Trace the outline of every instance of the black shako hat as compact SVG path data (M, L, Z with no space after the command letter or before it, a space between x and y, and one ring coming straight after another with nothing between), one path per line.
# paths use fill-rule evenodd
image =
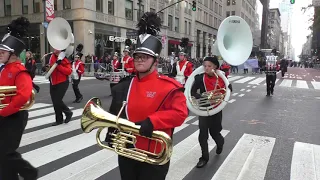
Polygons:
M4 35L4 36L1 41L0 45L0 49L3 50L8 51L18 56L19 56L21 52L25 49L25 44L22 40L22 39L27 33L30 23L28 19L24 17L20 17L15 20L12 21L8 26L8 34Z
M137 26L139 28L138 32L139 36L137 42L137 47L133 54L134 55L137 53L141 53L149 55L154 57L158 57L160 55L162 48L162 44L159 38L156 37L158 34L160 30L161 24L161 20L159 16L156 13L152 12L146 12L141 18Z
M218 69L220 67L220 63L219 62L217 56L207 56L209 57L205 57L203 61L209 61L216 65Z

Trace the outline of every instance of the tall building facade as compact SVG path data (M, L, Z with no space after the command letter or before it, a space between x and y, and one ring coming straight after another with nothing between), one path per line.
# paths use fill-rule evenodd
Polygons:
M151 11L156 12L179 0L54 0L55 17L61 17L65 19L70 23L75 39L75 44L84 43L83 54L94 54L99 57L116 52L121 53L125 46L124 40L129 38L133 40L137 38L136 24L140 17L144 12ZM177 52L181 38L188 37L190 41L188 45L188 52L191 57L202 57L211 52L212 43L216 36L218 27L223 19L225 1L219 0L197 0L197 11L191 11L192 0L186 0L160 12L159 15L161 17L163 26L159 35L163 43L163 50L161 56L167 56L173 52ZM45 40L46 36L45 32L43 0L0 0L0 9L5 10L0 12L0 35L3 36L6 32L6 27L11 21L19 16L25 16L30 20L31 24L29 35L25 40L29 50L42 56L45 52Z
M239 16L245 20L247 22L251 29L253 35L254 35L256 26L256 20L257 22L256 15L256 0L226 0L227 3L225 7L226 11L226 16L224 17L235 16Z
M277 49L282 55L283 53L283 40L281 26L281 16L280 12L278 8L274 8L269 10L270 14L269 19L269 33L271 37L270 42L270 46L273 50L274 48Z

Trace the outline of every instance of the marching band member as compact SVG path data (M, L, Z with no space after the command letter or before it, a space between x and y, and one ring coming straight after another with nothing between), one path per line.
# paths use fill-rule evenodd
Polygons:
M113 72L119 72L118 68L119 70L121 67L121 65L118 59L118 54L119 53L115 52L113 58L112 63L111 61L112 67ZM112 89L112 87L116 84L114 83L110 83L110 89Z
M267 56L266 63L266 72L265 70L266 76L267 93L266 97L267 96L273 95L274 91L274 89L276 78L277 59L276 53L276 49L273 49L271 53L271 56Z
M220 69L220 70L224 72L226 77L228 78L228 77L230 73L230 71L229 71L231 67L231 66L224 61L221 66Z
M193 71L193 67L192 63L187 60L186 54L182 51L179 54L179 60L173 64L172 72L170 76L173 77L179 82L183 85L184 85L187 79L191 74Z
M69 86L69 78L67 78L71 75L72 71L71 64L67 58L65 56L65 52L61 51L55 49L49 60L50 67L52 67L55 63L58 64L58 65L52 73L50 77L50 94L52 101L55 113L56 122L52 124L52 126L56 126L62 124L63 122L67 123L71 120L73 113L65 104L63 101L63 98ZM64 113L66 117L64 121L63 119L63 114L61 113Z
M124 66L124 70L130 75L134 73L134 66L133 59L131 56L130 58L129 51L130 53L129 48L127 45L126 47L123 51L124 55L123 60Z
M138 25L140 28L138 32L140 34L138 40L137 47L133 55L134 59L134 65L137 75L134 77L127 77L112 88L112 102L110 108L110 113L117 115L122 105L122 101L127 101L126 112L121 113L121 117L142 126L139 131L141 136L137 136L137 142L135 146L137 148L151 152L155 149L156 153L160 152L160 145L145 137L151 137L154 130L162 131L171 136L173 135L173 128L180 126L186 118L188 113L186 103L186 99L183 93L183 87L176 81L166 76L159 75L157 71L157 60L162 49L162 42L156 37L161 25L161 20L156 13L150 12L146 12L142 17ZM163 165L153 165L141 162L121 156L119 156L118 160L121 177L122 180L165 180L169 167L169 162ZM106 138L106 142L112 143L110 132L114 132L114 128L109 128Z
M83 96L80 92L79 85L81 78L81 77L84 72L84 64L81 60L82 54L80 53L81 54L76 54L74 57L74 61L72 63L72 76L71 74L72 84L73 90L76 97L75 101L72 102L74 103L80 103L82 101L83 97Z
M26 59L25 66L29 73L30 73L32 80L33 80L35 76L35 72L37 67L36 65L36 61L34 60L31 52L29 51L27 51L26 54ZM33 87L37 92L38 93L40 89L40 87L33 82Z
M17 90L15 96L9 96L4 98L0 103L9 105L0 110L0 180L19 180L19 175L23 177L26 180L33 180L37 179L37 169L32 166L28 161L24 160L19 152L17 152L22 136L28 120L28 110L20 110L28 101L30 99L32 92L32 80L30 75L19 59L19 54L25 49L25 45L21 39L27 33L27 29L29 26L29 20L23 17L17 19L12 21L8 28L10 33L4 36L0 44L0 65L2 62L4 67L0 75L0 86L16 86Z
M200 131L198 139L201 147L202 155L199 160L196 166L197 168L201 168L205 166L209 159L208 142L208 131L217 145L216 153L219 154L223 151L224 139L220 132L222 129L222 111L218 112L218 113L211 116L199 116L199 129ZM224 81L220 77L217 79L212 72L219 68L219 62L216 56L211 57L205 57L203 64L206 73L200 74L195 76L194 84L191 91L191 95L198 99L202 96L196 92L200 89L200 93L214 90L216 82L221 88L225 88ZM232 92L232 86L230 85L228 87Z

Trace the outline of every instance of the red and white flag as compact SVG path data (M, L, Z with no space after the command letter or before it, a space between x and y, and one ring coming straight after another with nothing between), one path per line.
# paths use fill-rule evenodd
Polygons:
M54 0L46 0L46 21L49 22L53 20L55 16L54 15Z

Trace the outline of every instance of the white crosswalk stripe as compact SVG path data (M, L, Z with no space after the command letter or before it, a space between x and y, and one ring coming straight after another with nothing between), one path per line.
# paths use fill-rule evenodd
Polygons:
M34 83L37 84L48 84L49 82L49 80L45 79L45 76L35 76L35 78L33 80ZM97 79L95 77L81 77L81 80L86 80Z
M320 82L312 81L307 81L299 79L288 79L283 78L279 79L276 79L276 86L291 88L307 89L311 89L320 90ZM247 76L249 77L241 76L232 76L232 77L228 79L231 83L240 84L248 84L247 88L248 87L250 87L255 88L260 85L266 85L266 78L264 77L257 77ZM240 91L244 91L244 89L240 89ZM252 85L256 85L257 86L252 86Z
M96 129L87 134L82 132L80 128L80 117L82 113L82 109L73 108L74 118L67 124L63 124L59 126L50 126L55 120L53 108L50 104L40 103L36 103L29 112L30 119L20 144L20 151L23 157L40 170L40 180L71 180L120 179L118 172L115 176L114 172L118 167L117 154L112 151L102 149L95 144ZM229 154L215 173L210 175L209 178L215 180L221 179L228 180L232 180L236 179L243 180L247 179L264 180L274 147L277 139L273 137L260 136L249 134L242 134L244 135L233 144L234 148ZM197 116L189 116L182 126L175 128L174 135L174 139L180 139L174 146L170 164L170 168L166 179L171 180L180 180L189 176L189 172L193 170L201 155L201 150L198 141L198 123ZM316 145L299 142L294 143L291 168L291 180L307 179L314 180L320 176L320 146ZM213 140L209 137L209 151L214 150L216 145ZM226 138L231 132L229 130L222 130L221 134ZM101 140L103 140L106 133L106 128L101 133ZM228 144L229 140L224 143Z

